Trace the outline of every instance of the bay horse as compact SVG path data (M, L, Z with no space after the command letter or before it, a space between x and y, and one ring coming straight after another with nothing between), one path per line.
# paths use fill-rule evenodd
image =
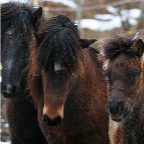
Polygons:
M105 40L102 47L103 47L102 57L103 57L105 73L108 81L108 101L106 107L110 117L111 121L115 121L118 125L113 134L113 142L111 143L118 144L144 144L144 43L137 32L134 36L126 35L127 34L121 35L117 35L114 37L109 38Z
M38 110L38 114L39 124L49 144L109 144L108 135L108 116L105 110L105 105L107 100L106 89L106 85L104 77L102 71L102 64L98 60L98 53L92 48L83 48L84 46L88 46L95 41L93 40L80 39L79 32L76 25L74 21L63 15L58 15L58 16L50 18L44 28L39 31L37 36L38 42L38 47L32 47L31 52L29 63L28 86L32 97Z
M35 38L35 34L41 22L42 8L34 9L30 7L25 4L19 3L13 3L9 2L1 5L1 26L2 34L1 32L2 44L2 52L1 50L2 55L1 60L2 58L2 77L1 92L5 99L5 112L7 120L9 125L11 138L11 144L42 144L46 143L45 138L39 127L37 117L37 113L33 103L32 99L29 94L26 87L27 69L30 47L29 47L31 40Z

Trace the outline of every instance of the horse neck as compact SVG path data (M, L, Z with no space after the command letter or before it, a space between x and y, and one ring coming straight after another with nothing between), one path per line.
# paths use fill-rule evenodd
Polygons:
M95 71L94 66L91 65L93 65L91 59L90 55L87 49L81 49L83 50L79 53L81 53L78 57L78 68L79 66L78 72L81 78L87 79L87 77L89 77L90 72L92 74L93 73L94 75Z
M143 53L141 61L142 73L142 85L144 89L144 53Z
M105 85L104 76L102 70L102 65L100 65L100 63L97 58L96 54L95 54L88 49L82 49L80 56L77 58L79 59L78 62L78 72L80 76L80 78L84 83L82 84L85 84L85 80L87 84L89 79L91 81L89 84L90 86L90 83L92 87L94 84L96 88L98 85L97 81L101 80L101 84Z
M139 79L140 79L139 83L139 87L138 88L136 97L135 102L133 107L135 112L133 112L132 116L133 116L135 120L136 117L136 119L140 118L141 114L140 115L141 111L143 114L144 109L143 105L144 107L144 53L141 59L141 73Z
M144 52L141 58L141 72L140 77L139 90L140 93L144 93Z

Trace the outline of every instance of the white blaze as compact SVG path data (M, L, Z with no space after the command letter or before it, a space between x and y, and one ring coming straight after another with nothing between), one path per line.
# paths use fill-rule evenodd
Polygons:
M109 59L105 61L102 68L104 69L102 70L107 70L108 68L109 63Z
M62 70L61 64L57 63L55 63L54 66L54 71L57 72Z

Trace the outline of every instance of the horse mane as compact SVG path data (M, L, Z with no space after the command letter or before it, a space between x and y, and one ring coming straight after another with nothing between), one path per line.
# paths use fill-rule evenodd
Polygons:
M8 28L13 25L15 29L15 36L16 34L15 38L19 36L18 35L22 32L24 32L26 35L27 40L29 40L29 36L33 35L34 31L34 26L36 22L36 19L35 21L33 15L34 9L29 6L28 6L25 4L14 2L7 2L9 3L2 4L1 7L1 29L2 33L1 33L2 35L6 32L7 28Z
M106 39L106 40L103 45L104 53L107 59L111 59L111 60L113 59L122 53L123 54L127 55L131 57L140 57L142 53L141 47L143 47L142 45L138 43L141 39L134 40L135 36L136 35L132 36L131 36L127 34L122 34L124 35L115 35L114 37Z
M68 72L69 72L73 71L76 65L76 56L77 52L81 49L79 40L80 40L79 32L77 28L77 26L74 21L69 19L69 17L62 15L58 15L58 16L51 18L46 25L44 29L41 30L38 34L38 38L42 39L37 50L38 57L38 61L39 61L41 66L49 71L54 71L55 64L60 66L62 68L60 69L64 69Z

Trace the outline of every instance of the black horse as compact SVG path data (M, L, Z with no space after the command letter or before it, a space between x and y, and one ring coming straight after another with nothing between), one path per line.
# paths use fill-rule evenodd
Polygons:
M27 82L26 83L27 71L27 65L29 56L30 44L32 39L35 40L35 34L39 26L43 20L41 17L42 13L41 7L36 10L30 7L25 4L17 3L13 3L9 2L11 3L6 3L1 5L1 22L2 38L1 36L2 44L2 67L3 65L2 74L2 79L1 90L2 94L5 98L6 116L9 124L12 144L42 144L46 143L43 135L39 127L37 119L37 111L36 111L32 100L26 88Z

